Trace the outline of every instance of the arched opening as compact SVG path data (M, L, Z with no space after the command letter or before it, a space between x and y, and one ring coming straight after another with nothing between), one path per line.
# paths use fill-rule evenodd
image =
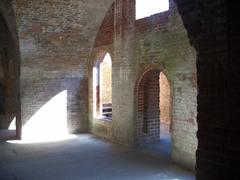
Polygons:
M93 68L93 115L95 118L112 120L112 61L111 57L109 53L106 53L102 58L100 57L96 62L94 67Z
M141 78L136 89L137 105L137 133L136 137L138 146L145 150L170 158L171 154L171 122L172 124L171 115L171 94L170 85L167 78L163 72L161 72L157 69L146 71Z
M146 17L169 10L169 0L160 0L162 1L156 0L136 0L136 6L135 10L136 14L136 20Z

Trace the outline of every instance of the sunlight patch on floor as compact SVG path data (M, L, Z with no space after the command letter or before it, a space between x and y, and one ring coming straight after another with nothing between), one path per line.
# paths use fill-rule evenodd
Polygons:
M70 134L60 137L53 139L55 138L51 138L47 140L48 139L37 139L39 140L34 139L30 139L14 140L8 140L7 143L14 144L32 144L43 143L58 142L70 140L78 138L77 137L77 135Z

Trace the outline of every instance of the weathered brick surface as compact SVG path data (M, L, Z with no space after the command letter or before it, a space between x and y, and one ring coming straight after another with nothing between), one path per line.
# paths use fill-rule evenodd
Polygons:
M99 52L104 51L111 51L113 55L113 122L105 122L92 118L92 88L89 84L89 114L92 131L124 144L134 143L135 138L136 100L133 95L135 82L150 67L164 71L169 80L172 93L173 106L172 117L173 159L193 167L195 156L195 151L197 143L195 134L197 129L196 118L196 95L198 86L198 113L197 118L198 126L197 175L197 179L211 180L216 179L237 179L237 166L233 166L239 162L239 122L239 84L239 42L238 11L230 9L227 16L227 0L210 1L196 0L175 0L182 20L170 0L170 11L134 22L134 1L116 0L114 17L107 15L99 33L95 46L88 64L87 60L101 20L109 8L106 3L110 5L112 1L100 1L96 4L95 0L83 1L50 1L16 0L16 8L20 39L22 59L22 83L30 86L34 80L37 90L22 86L22 99L28 106L23 105L23 111L32 111L30 106L35 105L31 103L24 91L39 94L46 94L47 99L37 102L41 105L47 101L49 88L45 90L40 89L41 85L53 88L53 92L58 92L61 88L60 83L65 83L64 88L73 88L76 93L72 97L76 99L81 92L78 88L67 83L70 79L78 85L84 84L85 81L91 82L91 70ZM85 91L84 98L79 100L81 105L87 108L87 98ZM188 36L191 44L197 51L197 76L195 66L196 54L189 44ZM188 33L187 35L181 21L183 22ZM75 109L74 105L68 109ZM77 130L79 125L74 126ZM93 15L89 17L88 12ZM109 14L114 10L110 9ZM36 98L37 94L31 97ZM81 108L80 113L84 114Z
M26 109L22 113L23 125L42 107L48 103L51 99L63 91L67 90L67 105L66 103L67 108L68 126L69 132L75 132L80 130L75 128L81 126L81 130L88 129L88 123L85 121L75 121L75 117L83 117L87 118L86 115L88 111L86 107L87 102L84 102L83 96L88 94L87 84L87 80L85 79L78 80L74 78L57 78L53 79L41 79L41 81L35 80L22 80L21 83L24 88L24 92L22 92L22 109ZM46 117L51 116L53 115L46 115ZM49 124L44 125L47 127ZM31 108L30 110L29 105Z
M70 2L64 0L52 1L16 0L15 5L20 42L22 63L21 68L21 94L23 115L23 122L25 123L33 112L37 112L39 108L49 100L50 96L55 96L54 92L61 90L62 84L69 84L65 88L70 89L69 94L70 98L68 107L69 121L72 126L69 130L74 132L79 131L84 132L88 132L88 87L87 83L88 69L88 58L102 20L110 6L111 2L105 0L98 3L92 0L88 1L81 1L75 0ZM40 94L46 95L39 99ZM37 85L32 87L32 83Z
M128 145L134 144L134 134L135 130L134 119L134 108L133 110L134 99L133 95L134 89L134 81L135 67L134 52L133 40L134 36L134 25L135 17L134 19L135 10L134 6L135 2L133 1L116 1L115 18L115 26L114 51L113 74L113 130L113 136L114 140L120 143ZM121 88L121 93L118 92Z
M143 136L141 131L143 121L136 122L140 115L136 112L140 105L144 109L144 102L137 103L136 97L134 95L134 88L140 77L148 70L152 68L165 73L169 79L172 96L172 130L173 148L172 155L175 160L191 168L194 168L195 160L195 153L197 145L196 130L197 130L196 115L196 98L197 94L196 83L196 55L194 49L190 46L186 31L183 26L182 21L172 1L171 0L170 11L162 13L146 18L135 21L134 16L135 13L134 2L120 0L115 2L115 12L106 16L98 36L99 37L108 30L109 26L106 25L106 31L104 31L104 24L112 18L107 16L115 16L114 23L114 38L110 32L108 39L114 39L114 43L108 42L101 44L96 41L97 45L93 52L92 61L93 62L98 58L97 54L104 50L110 49L114 46L114 57L112 67L113 88L112 86L113 119L112 123L108 123L108 130L111 129L111 133L104 136L123 144L133 145L136 140ZM101 127L101 120L95 121L93 117L91 125L94 127L96 124ZM138 90L141 95L149 91ZM92 98L90 97L89 101L90 103L89 108L92 109L91 104ZM158 120L159 118L159 106L155 105L158 109ZM90 96L92 93L92 88L90 88ZM144 117L144 110L143 111L142 118ZM98 134L95 130L93 133ZM90 111L90 119L92 117ZM102 137L104 133L100 133ZM158 103L160 98L157 98Z
M239 134L239 121L235 121L239 116L238 110L239 98L239 85L235 82L239 82L239 55L239 47L237 43L239 36L239 20L235 19L238 13L234 8L230 9L231 2L227 3L225 0L213 1L181 1L175 0L191 41L197 52L198 99L198 113L197 117L198 125L198 137L197 164L196 168L197 174L197 179L211 180L214 179L239 179L239 170L237 165L239 161L239 137L235 134Z
M106 14L104 19L101 25L96 38L94 47L99 47L111 44L113 44L114 36L114 15L115 3L113 3L110 8Z
M162 71L166 74L169 80L173 95L172 99L173 103L172 120L173 121L172 128L172 138L173 142L172 147L172 153L173 159L193 169L195 162L195 153L197 145L196 130L197 130L196 115L196 97L197 95L196 82L194 78L196 73L196 67L195 60L196 55L194 49L190 46L185 29L184 28L175 6L171 2L170 7L170 11L156 15L155 16L136 21L134 30L135 32L135 36L133 40L133 46L135 51L133 59L137 65L137 70L132 67L131 68L133 72L135 69L135 80L150 66L158 65Z

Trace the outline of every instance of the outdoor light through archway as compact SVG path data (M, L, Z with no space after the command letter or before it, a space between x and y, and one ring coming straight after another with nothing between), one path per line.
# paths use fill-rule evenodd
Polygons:
M136 0L136 19L140 19L155 14L169 10L169 0Z

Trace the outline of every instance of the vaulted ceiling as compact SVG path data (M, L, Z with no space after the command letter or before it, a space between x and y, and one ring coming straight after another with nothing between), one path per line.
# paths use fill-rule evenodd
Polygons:
M89 46L92 47L97 33L99 28L106 13L110 7L114 0L52 0L15 0L16 9L16 16L20 33L23 32L30 26L33 18L35 22L37 17L39 22L43 21L48 22L49 27L45 28L60 28L67 31L69 27L72 32L76 30L79 35L90 43ZM29 24L22 21L28 19ZM38 15L41 14L41 16Z

